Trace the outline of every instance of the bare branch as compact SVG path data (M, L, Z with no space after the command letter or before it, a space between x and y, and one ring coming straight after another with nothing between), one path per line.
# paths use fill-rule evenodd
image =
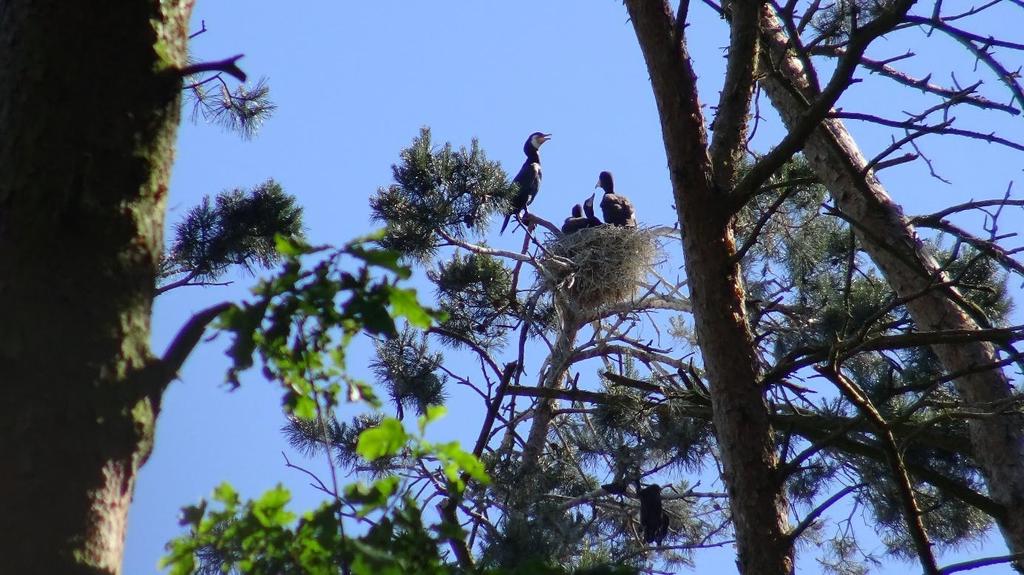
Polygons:
M807 108L801 113L800 118L781 141L767 154L752 166L750 170L736 186L735 192L738 197L743 197L758 187L795 154L802 148L808 136L827 116L833 105L853 82L852 78L861 57L874 39L894 29L901 21L915 1L912 0L898 0L872 21L854 31L851 35L846 54L838 63L832 77L827 85L813 102L808 102ZM776 74L776 71L767 71L768 74Z
M938 572L942 575L949 575L949 574L988 566L1012 562L1020 560L1024 560L1024 552L1014 554L982 558L954 564L948 566L943 568Z
M206 62L189 65L179 70L178 74L183 77L205 72L224 72L229 74L241 82L246 82L247 76L241 68L237 66L237 61L244 57L244 54L239 54L223 60L210 62Z
M161 359L162 366L168 378L166 384L175 376L191 352L200 340L207 326L222 313L233 307L234 304L225 302L210 307L192 316L179 331L167 348Z
M888 78L898 83L946 98L960 103L964 103L978 108L999 110L1014 115L1020 115L1021 110L1011 105L999 103L974 93L972 88L959 89L947 88L930 82L931 75L921 78L916 78L889 65L894 61L914 56L913 52L908 52L901 56L881 61L862 56L860 60L861 65L873 72ZM846 52L845 48L829 46L818 48L814 53L831 56L843 56Z
M848 494L858 489L863 488L866 484L861 483L848 486L834 494L819 505L814 509L790 532L789 537L794 541L808 528L813 525L814 521L830 507L836 503Z
M910 120L904 121L891 120L870 114L847 112L834 112L828 115L833 118L859 120L886 126L930 133L956 135L1002 145L1020 151L1024 151L1024 145L998 136L993 133L986 134L974 131L948 127L954 118L937 125L922 125Z
M950 234L997 261L1003 267L1024 277L1024 264L1012 258L1009 252L994 242L980 238L957 226L943 219L935 220L923 220L913 221L916 226L936 229Z
M930 27L945 33L965 47L977 58L986 64L1007 87L1021 106L1024 106L1024 90L1017 80L1019 74L1008 71L989 51L990 46L995 46L1018 50L1024 50L1024 44L998 40L992 37L982 37L947 24L940 19L928 19L915 16L907 16L906 21L912 23Z

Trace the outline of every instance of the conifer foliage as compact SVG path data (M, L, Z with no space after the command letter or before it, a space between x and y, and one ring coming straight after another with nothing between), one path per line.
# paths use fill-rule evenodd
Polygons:
M237 371L250 367L258 351L268 377L282 384L291 421L285 432L296 448L375 482L346 489L320 481L318 488L330 497L327 512L284 525L278 493L241 507L230 492L217 493L221 511L192 510L191 536L178 541L171 557L180 566L195 558L250 560L232 544L253 520L291 529L275 552L294 544L329 551L325 569L398 568L470 573L629 570L653 574L690 565L703 548L734 548L743 574L790 574L797 560L832 573L861 573L889 556L915 560L928 574L1019 561L1024 537L1018 484L1003 486L998 477L1018 478L1022 400L1009 381L1024 368L1016 346L1024 328L1007 324L1012 305L1006 278L1024 269L998 230L1003 211L1023 205L1009 196L959 203L932 214L905 216L874 174L919 158L935 171L914 142L927 136L968 137L1024 150L1018 143L970 129L952 128L947 112L960 105L1019 115L1024 102L1018 76L997 59L994 48L1021 51L1021 46L957 28L998 1L955 14L938 1L927 16L911 12L914 2L706 2L731 28L726 85L713 123L704 120L685 37L688 1L673 15L664 1L626 0L661 111L679 222L642 222L638 229L586 228L570 239L540 214L524 216L519 249L490 246L486 238L493 216L506 213L514 186L475 140L468 149L434 143L427 127L399 155L391 183L369 198L373 217L385 227L375 238L331 253L317 265L303 259L324 250L277 240L288 256L283 273L260 286L258 301L227 315ZM902 56L882 62L864 56L871 41L920 27L952 36L1007 87L1015 100L1003 105L978 91L982 83L945 88L892 67ZM834 107L859 66L938 98L939 102L902 122ZM786 125L786 136L766 153L751 152L755 87L761 88ZM975 542L998 526L1015 554L939 569L940 553ZM428 441L423 432L442 410L441 402L460 407L460 423L477 437L471 451ZM841 122L844 118L905 130L868 163ZM377 337L372 367L377 387L350 377L344 367L344 346L362 330ZM625 287L583 299L581 286L595 268L629 280ZM324 518L333 530L355 525L368 535L317 542L302 530ZM419 308L415 292L397 286L418 269L434 289L436 309ZM355 414L339 410L342 393L368 409ZM980 219L987 238L949 221ZM835 76L820 84L814 65L824 60ZM363 262L356 273L338 267L342 256ZM440 521L425 529L421 512L429 508ZM416 413L419 433L405 430L411 411ZM203 210L186 229L202 230ZM907 144L917 153L890 158ZM937 230L920 239L914 226ZM373 280L374 266L392 275Z
M237 266L250 273L268 268L280 260L274 238L278 236L302 238L302 208L297 206L294 196L288 195L276 181L268 180L249 190L236 189L219 193L212 200L206 196L201 203L189 210L181 221L175 225L174 239L161 265L161 276L167 282L157 290L161 292L188 285L203 285L218 281L232 266Z

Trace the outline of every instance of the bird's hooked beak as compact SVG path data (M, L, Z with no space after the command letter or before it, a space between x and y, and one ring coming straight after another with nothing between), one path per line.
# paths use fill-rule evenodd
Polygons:
M552 138L552 134L540 134L539 139L538 146L546 142Z
M596 184L595 184L594 188L596 189L601 187L601 183L600 178Z

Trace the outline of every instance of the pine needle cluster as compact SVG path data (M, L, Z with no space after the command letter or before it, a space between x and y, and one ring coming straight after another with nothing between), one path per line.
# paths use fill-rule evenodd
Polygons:
M239 189L218 193L214 199L207 197L197 206L191 209L175 227L174 240L162 266L162 278L184 275L188 282L216 282L231 266L239 266L251 274L258 268L267 268L279 260L275 239L277 235L292 237L302 237L302 208L297 205L295 197L287 194L277 182L269 180L247 191Z
M391 166L395 184L380 188L370 200L372 218L385 224L386 233L381 242L382 246L402 253L407 257L425 262L434 256L445 236L460 239L486 230L492 215L508 210L507 199L511 194L510 185L499 163L490 161L475 139L469 147L456 150L448 143L438 149L433 145L429 128L422 128L420 134L409 147L402 150L400 163Z

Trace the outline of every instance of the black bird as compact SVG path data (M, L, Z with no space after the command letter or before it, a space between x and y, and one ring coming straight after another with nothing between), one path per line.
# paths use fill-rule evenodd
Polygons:
M660 545L666 536L669 525L669 516L664 510L661 497L661 487L655 483L642 488L640 482L636 481L637 494L640 504L640 522L644 531L644 542L649 543L656 543Z
M560 230L565 234L570 234L589 227L589 223L587 218L583 216L583 209L580 204L577 204L572 207L572 214L570 217L566 218Z
M605 192L600 204L605 222L617 226L636 227L635 208L627 197L615 194L612 174L607 171L602 171L599 176L599 181L595 187L599 187Z
M506 216L499 233L503 233L507 226L511 217L526 209L533 200L538 192L542 177L539 152L540 147L551 138L551 134L546 134L539 132L534 132L527 138L523 149L527 157L523 165L513 180L513 183L519 186L511 205L512 211Z
M595 227L603 225L603 222L595 215L593 203L594 203L594 193L584 202L583 210L587 221L587 227Z

